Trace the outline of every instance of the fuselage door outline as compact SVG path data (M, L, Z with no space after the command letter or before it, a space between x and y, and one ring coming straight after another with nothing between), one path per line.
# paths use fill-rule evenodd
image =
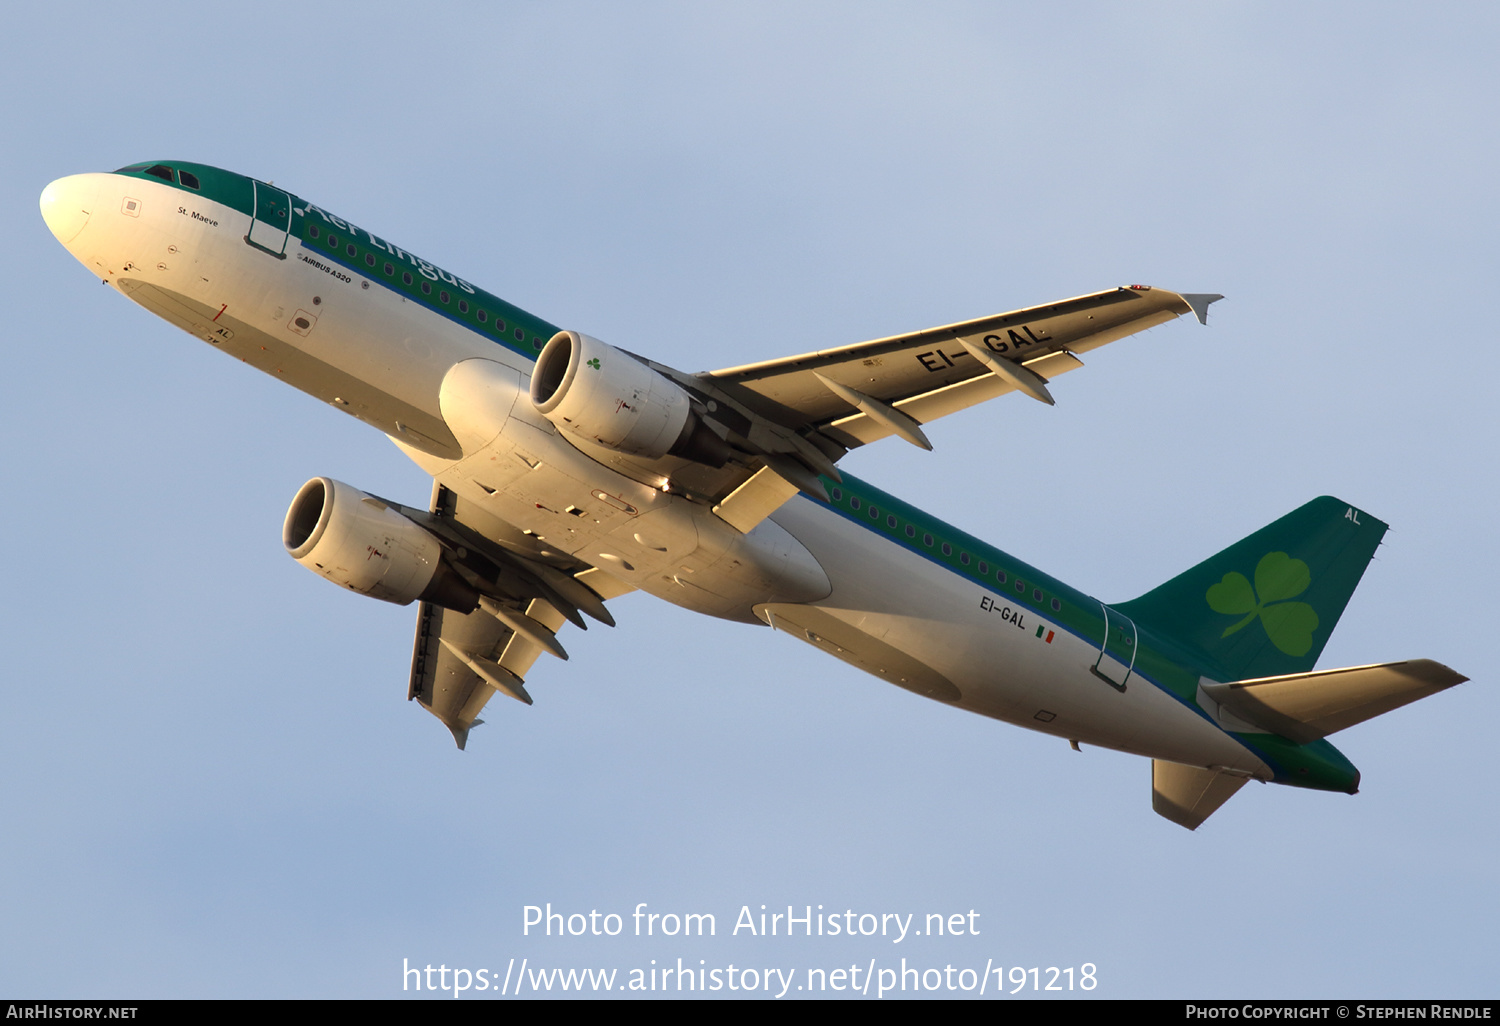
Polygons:
M1104 638L1096 662L1090 669L1093 674L1120 692L1124 692L1133 669L1138 647L1138 634L1134 622L1128 617L1100 602L1104 617Z
M245 238L247 244L284 260L291 224L291 205L290 194L254 179L254 211L249 232Z

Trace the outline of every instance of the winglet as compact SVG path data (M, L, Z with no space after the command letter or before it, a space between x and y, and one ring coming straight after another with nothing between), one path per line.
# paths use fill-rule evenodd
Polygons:
M1224 298L1222 294L1180 294L1181 298L1187 303L1202 325L1207 325L1208 306Z
M464 750L470 729L475 726L481 725L484 721L475 719L469 726L454 722L445 722L453 736L459 750Z

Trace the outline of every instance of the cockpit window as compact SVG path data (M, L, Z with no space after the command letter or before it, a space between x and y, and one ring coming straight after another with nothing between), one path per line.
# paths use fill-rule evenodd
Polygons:
M150 167L145 170L146 174L155 176L169 182L174 182L173 169L167 166L158 164Z
M198 178L190 172L183 170L179 170L178 175L180 183L184 186L196 190L200 189L200 184Z
M141 164L137 164L120 168L115 173L124 173L144 171L149 165Z

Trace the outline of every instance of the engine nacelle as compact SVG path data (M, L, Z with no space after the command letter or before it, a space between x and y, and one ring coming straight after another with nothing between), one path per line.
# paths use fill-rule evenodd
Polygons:
M719 467L731 456L729 446L702 422L694 411L685 389L626 353L589 336L570 331L556 333L538 357L531 380L530 397L537 410L558 427L581 438L618 451L653 459L673 455Z
M289 509L283 526L283 542L289 554L300 564L336 584L372 598L403 605L419 599L466 613L477 607L479 594L443 561L442 547L434 536L381 501L342 482L320 477L308 481L298 492Z

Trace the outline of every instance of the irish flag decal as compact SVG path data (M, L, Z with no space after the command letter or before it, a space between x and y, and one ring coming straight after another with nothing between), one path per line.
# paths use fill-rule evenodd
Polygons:
M1036 637L1040 639L1045 636L1045 643L1051 644L1055 635L1053 631L1046 628L1045 625L1039 625L1036 632Z

